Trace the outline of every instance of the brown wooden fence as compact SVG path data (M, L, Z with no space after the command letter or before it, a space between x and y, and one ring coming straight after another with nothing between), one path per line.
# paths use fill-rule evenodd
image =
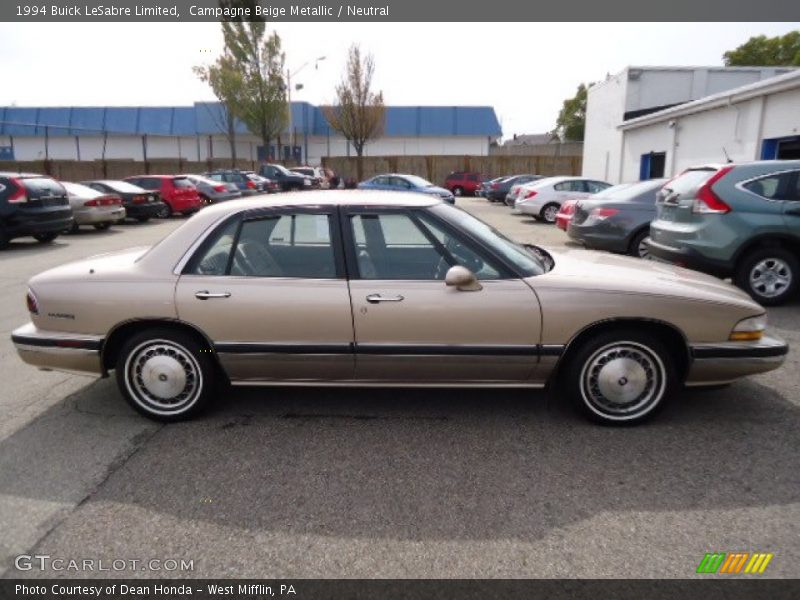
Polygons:
M441 185L449 173L456 171L467 171L478 172L490 177L527 173L546 175L580 175L582 166L582 158L578 156L455 156L428 155L430 156L407 156L363 157L363 179L382 173L405 173L418 175L434 183ZM357 157L323 157L322 161L323 165L334 170L338 174L346 178L357 178Z

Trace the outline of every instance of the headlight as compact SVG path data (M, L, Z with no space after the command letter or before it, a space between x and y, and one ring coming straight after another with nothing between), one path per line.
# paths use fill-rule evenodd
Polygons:
M756 341L761 339L767 324L767 315L765 313L761 315L744 319L738 323L733 329L729 337L730 341Z
M303 182L303 185L306 186L310 186L311 184L311 182L307 179L306 178Z

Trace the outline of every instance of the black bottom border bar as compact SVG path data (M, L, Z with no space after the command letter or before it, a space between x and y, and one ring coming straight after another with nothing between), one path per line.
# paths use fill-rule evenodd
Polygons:
M428 579L380 580L348 579L336 580L302 579L283 580L279 579L226 579L220 580L140 579L136 580L107 578L89 579L0 579L0 598L19 600L80 600L94 598L98 600L137 599L264 600L271 598L290 598L299 600L436 599L497 599L567 598L574 600L605 598L640 600L644 599L701 598L705 600L750 598L795 599L800 596L800 579L763 579L759 576L722 578L700 578L673 580L653 579L642 580L624 579L574 580L550 579L543 580L517 579L493 580L467 579L432 580Z

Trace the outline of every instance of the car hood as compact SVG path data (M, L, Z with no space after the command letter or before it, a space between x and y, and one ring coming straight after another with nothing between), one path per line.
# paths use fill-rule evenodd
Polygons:
M33 277L30 281L31 285L64 281L85 280L89 278L105 279L118 277L122 274L128 272L136 262L150 247L144 246L96 255L82 260L69 263L47 270Z
M681 298L736 306L751 309L754 315L763 312L763 308L750 298L745 292L722 280L698 272L664 263L598 252L577 249L557 250L548 249L555 262L554 268L546 274L534 278L534 287L540 282L550 286L588 291L607 291Z

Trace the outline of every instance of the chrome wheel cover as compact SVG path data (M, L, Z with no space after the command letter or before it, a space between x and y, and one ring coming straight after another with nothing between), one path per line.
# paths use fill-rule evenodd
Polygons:
M663 363L658 355L646 346L635 342L619 341L604 346L593 353L585 363L580 374L580 391L583 401L592 412L608 420L623 421L641 417L655 408L663 397L666 387L666 373Z
M148 341L136 347L129 355L125 364L125 384L132 398L141 406L149 412L161 415L174 415L186 411L197 401L203 388L203 380L202 371L195 357L185 348L174 341L161 339Z
M543 212L543 217L546 222L550 223L554 223L556 220L556 216L560 208L554 205L550 205Z
M650 255L649 249L646 243L647 238L643 238L639 243L637 247L637 253L638 257L644 259L649 259Z
M768 298L774 298L784 293L792 285L792 273L790 267L784 260L777 258L765 258L757 263L751 270L749 274L749 283L751 288L760 296Z

